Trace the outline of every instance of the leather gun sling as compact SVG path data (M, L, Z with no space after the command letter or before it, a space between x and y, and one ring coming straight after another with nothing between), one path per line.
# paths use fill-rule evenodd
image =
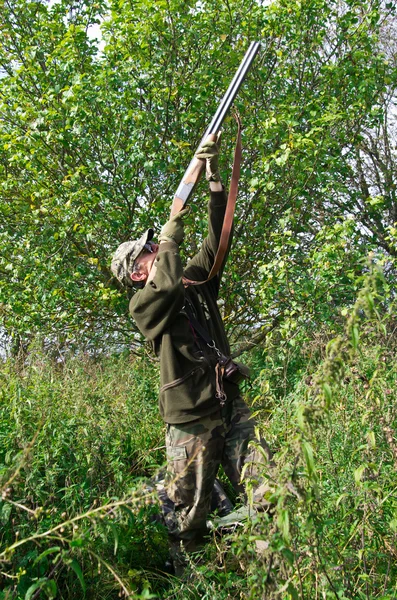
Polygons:
M230 235L232 228L238 190L238 184L240 176L240 171L242 155L241 130L241 121L238 114L233 114L238 127L236 144L233 163L231 180L224 218L219 244L213 265L207 279L202 281L196 281L183 277L183 282L186 287L190 285L200 285L206 283L211 279L216 276L222 266L228 247Z

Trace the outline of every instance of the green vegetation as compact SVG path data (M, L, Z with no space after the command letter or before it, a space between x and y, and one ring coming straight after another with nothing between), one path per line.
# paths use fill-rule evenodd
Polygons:
M118 359L96 362L89 358L73 360L61 365L41 356L37 348L31 348L31 359L22 366L13 362L5 363L2 368L1 441L1 472L3 500L1 504L2 536L2 550L16 544L15 552L5 551L5 571L17 576L19 597L30 598L36 581L44 582L44 591L51 596L56 586L45 579L53 572L62 597L81 597L86 580L92 597L106 597L107 588L114 589L113 577L104 565L109 559L115 563L115 555L123 558L113 566L120 576L143 565L162 565L168 553L167 543L161 528L151 520L153 494L138 482L163 461L163 434L156 403L156 369L142 360ZM0 587L14 587L15 581L6 577ZM34 536L38 538L18 547L18 541Z
M83 589L87 598L117 598L119 593L132 598L278 598L395 598L397 591L395 548L397 533L397 497L396 480L397 456L395 395L397 376L396 362L395 307L382 308L384 282L378 269L370 266L355 305L341 325L340 335L333 339L325 328L310 340L290 346L289 340L268 339L267 348L251 356L255 378L245 395L255 411L259 426L277 452L273 499L278 504L273 519L260 514L242 530L212 540L200 561L190 566L195 580L182 583L166 578L162 571L167 552L166 532L155 516L158 510L150 478L163 463L163 428L158 416L155 397L157 374L145 355L128 360L123 356L111 359L71 359L60 365L33 348L23 365L10 360L2 366L1 443L2 486L1 519L2 598L81 598Z
M270 4L245 0L229 2L86 0L74 2L5 1L0 14L0 292L1 338L5 340L0 367L0 600L149 598L190 599L396 599L397 472L396 261L397 254L396 139L397 46L395 3L384 0L278 0ZM201 558L191 563L192 580L176 581L162 572L167 552L166 533L160 521L151 479L163 464L163 426L157 412L158 366L126 313L128 300L109 272L109 259L117 245L151 224L158 228L169 213L172 196L208 121L251 39L263 40L262 52L236 102L244 124L244 154L234 243L222 289L222 309L234 351L252 366L253 378L243 391L276 455L274 482L275 517L259 515L244 528L212 539ZM205 232L205 185L193 201L183 252L192 256ZM222 176L227 179L233 144L233 122L227 120L222 143ZM101 23L101 50L89 36L90 26Z

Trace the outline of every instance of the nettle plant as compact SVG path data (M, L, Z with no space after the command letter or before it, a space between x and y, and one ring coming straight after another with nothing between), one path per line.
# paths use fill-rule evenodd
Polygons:
M395 565L393 549L397 532L395 484L397 445L391 433L397 421L397 414L392 398L395 388L397 374L393 358L397 342L395 335L395 303L383 274L383 265L371 257L364 275L355 283L359 290L356 301L351 309L344 308L345 324L339 336L324 338L325 352L307 366L306 374L287 390L285 397L279 395L277 408L273 397L272 412L256 412L259 420L258 434L273 435L272 441L277 449L276 458L277 470L264 473L274 490L268 495L276 504L274 519L259 516L235 542L234 551L244 565L253 586L250 599L264 593L270 598L282 593L289 598L311 597L312 593L338 598L392 598L395 593ZM277 368L277 358L282 359L276 352L269 366L263 365L262 384L267 370ZM262 565L261 577L258 577L258 564ZM271 396L272 391L268 386L265 391Z

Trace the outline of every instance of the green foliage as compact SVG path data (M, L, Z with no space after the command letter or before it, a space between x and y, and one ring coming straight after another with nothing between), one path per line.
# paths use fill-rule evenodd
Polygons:
M378 267L369 264L369 271L363 279L354 306L349 312L339 336L327 342L328 332L323 332L321 346L327 350L320 353L318 337L305 340L306 372L302 374L303 359L294 363L297 373L283 393L280 386L274 391L270 385L283 371L284 356L269 346L262 359L262 368L250 394L256 407L259 427L275 449L277 469L270 478L273 484L274 517L258 514L244 529L217 540L207 551L205 566L190 565L199 589L187 586L179 592L175 586L173 598L194 599L202 597L222 598L317 598L394 598L397 576L395 557L397 499L396 492L397 446L394 433L397 422L397 414L394 399L397 377L396 365L395 304L383 309L384 279ZM268 402L263 406L258 406L257 384ZM263 387L265 376L269 386Z
M396 141L395 117L397 52L394 3L350 0L296 0L214 2L123 0L70 2L6 1L0 15L0 313L14 359L1 364L0 429L0 566L0 599L150 597L227 599L232 598L396 598L396 390L395 283L397 250ZM156 520L152 489L142 481L162 463L162 427L157 411L157 364L150 359L132 322L127 319L127 299L107 269L114 248L152 223L157 229L169 213L171 198L203 132L249 43L260 38L263 48L236 102L244 123L244 155L233 250L225 272L222 309L235 351L250 363L255 379L244 390L256 415L258 427L276 451L277 467L272 477L275 518L260 515L243 530L213 540L199 562L191 561L192 581L165 581L159 573L166 553L165 532ZM205 232L205 187L199 189L188 221L184 255L195 253ZM221 170L226 182L232 151L233 125L226 120ZM101 47L87 35L94 24L101 26ZM110 358L127 344L136 353ZM78 359L66 359L69 348Z
M153 490L138 478L152 473L162 461L162 428L156 408L157 371L144 354L141 358L77 359L61 363L51 362L35 345L25 363L6 362L2 365L1 442L1 535L0 562L6 598L24 599L41 591L42 597L81 598L84 589L87 598L113 598L120 592L132 598L149 597L184 599L209 598L311 598L315 589L319 597L352 598L394 598L397 573L395 568L397 447L394 433L396 425L395 305L387 296L387 283L378 264L371 261L364 277L353 282L358 299L341 320L337 336L327 329L305 332L302 323L297 329L298 345L293 344L288 355L288 339L269 338L261 356L257 350L251 360L255 378L245 394L256 412L258 427L274 448L277 467L270 478L275 509L274 518L260 514L243 529L214 538L198 561L193 558L189 567L193 579L182 582L165 581L159 572L167 553L166 531L156 521Z
M2 122L0 128L0 247L0 298L3 323L19 347L40 331L52 345L105 349L140 340L131 321L126 321L126 300L108 271L109 260L116 246L149 225L159 226L169 212L170 200L198 142L250 40L262 39L263 49L236 102L244 123L244 156L234 249L226 279L224 312L233 339L243 344L261 324L268 329L273 320L272 301L259 304L258 267L279 262L285 280L292 282L316 261L314 248L349 218L355 247L342 258L347 274L358 269L356 257L372 249L394 254L387 232L394 226L395 189L392 182L395 169L391 122L395 118L389 98L394 95L396 49L392 41L394 8L391 3L281 0L266 6L246 0L223 4L209 0L204 3L176 0L169 2L81 2L71 9L68 2L46 3L20 1L5 5L0 17L2 32L0 63L4 75L0 80ZM205 229L202 190L192 210L185 247L186 254L193 254ZM227 180L232 141L232 125L226 123L222 170ZM293 296L286 294L276 310L281 320L296 309ZM101 49L87 35L91 25L100 23L103 34Z
M96 598L111 597L115 590L135 590L135 598L147 586L138 566L162 567L167 553L166 535L156 516L157 509L152 487L143 478L152 474L163 462L163 432L157 408L157 370L141 358L116 358L97 362L87 357L61 364L52 362L39 352L38 344L31 349L29 362L24 365L5 363L2 368L2 400L0 408L0 481L2 493L0 516L2 527L0 538L0 563L4 564L1 587L9 592L8 598L36 598L39 590L47 597L80 598L82 591Z

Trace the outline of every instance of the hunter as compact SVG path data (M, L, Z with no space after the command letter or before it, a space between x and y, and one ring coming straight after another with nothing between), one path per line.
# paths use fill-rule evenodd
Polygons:
M137 240L123 243L117 250L112 261L112 272L124 285L139 287L130 302L130 312L142 334L152 343L153 349L160 361L160 386L159 409L166 426L167 480L167 492L175 507L174 519L168 522L171 552L177 576L183 572L186 555L201 548L208 532L206 522L210 508L212 492L218 469L221 464L237 494L244 495L244 486L241 480L242 466L249 460L252 474L257 477L255 467L264 460L261 453L249 447L249 442L255 440L255 422L241 396L238 384L222 376L219 357L230 357L230 348L217 302L224 263L216 276L202 285L189 285L188 280L206 280L213 264L221 234L227 199L219 174L218 161L218 148L215 142L207 142L196 152L196 157L206 161L206 175L211 190L208 211L208 233L199 251L183 268L178 248L184 239L184 217L189 209L184 209L176 214L162 227L157 243L152 242L153 230L149 229ZM271 457L264 439L263 444L271 465Z

